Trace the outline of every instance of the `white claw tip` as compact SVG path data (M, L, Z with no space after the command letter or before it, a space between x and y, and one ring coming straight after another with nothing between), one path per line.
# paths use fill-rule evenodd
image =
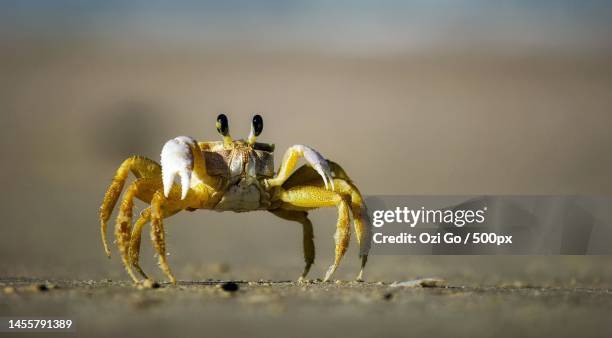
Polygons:
M191 176L189 171L187 170L182 170L178 173L181 179L181 199L185 199L189 190L190 186Z
M194 161L191 147L195 147L196 143L192 138L182 136L169 141L165 144L162 150L161 157L162 174L164 193L164 197L168 197L177 175L179 175L181 187L181 199L185 199L190 188L192 170Z
M164 183L164 195L167 199L168 198L172 183Z
M302 153L305 159L317 172L322 178L326 189L329 190L331 186L331 191L335 190L332 173L330 169L329 165L327 161L320 153L313 149L307 146L303 145L296 145L294 149Z

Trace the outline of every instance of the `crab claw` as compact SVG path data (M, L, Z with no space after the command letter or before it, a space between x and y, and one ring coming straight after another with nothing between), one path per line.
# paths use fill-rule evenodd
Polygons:
M333 180L332 173L327 160L318 152L312 148L304 145L294 145L295 149L302 154L307 163L315 169L323 179L326 189L329 189L331 186L331 190L335 189Z
M162 149L161 156L162 176L164 192L164 196L168 197L177 174L180 178L181 190L181 199L185 199L190 188L191 177L194 166L194 159L192 150L197 144L195 140L186 136L181 136L166 142Z

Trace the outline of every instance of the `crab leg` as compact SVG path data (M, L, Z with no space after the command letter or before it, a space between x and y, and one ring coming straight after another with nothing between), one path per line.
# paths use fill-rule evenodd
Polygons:
M321 177L325 185L326 189L330 188L334 191L334 185L330 168L326 159L317 151L305 145L294 145L287 150L283 158L282 164L276 177L265 181L269 187L281 186L289 177L292 172L295 168L299 159L303 157L306 161Z
M161 168L159 164L147 158L138 156L132 156L124 161L118 169L109 188L105 194L104 199L99 211L101 236L105 252L108 257L110 257L110 251L106 237L107 223L124 186L125 182L130 171L138 178L147 177L157 177L161 176Z
M162 209L163 207L164 197L162 192L158 191L154 196L151 202L151 238L154 247L158 255L158 263L161 269L168 278L172 284L176 284L176 279L171 272L167 261L166 252L165 233L162 221L165 215Z
M139 263L139 257L141 244L142 230L145 225L151 220L151 207L142 210L140 217L134 224L130 238L129 249L129 254L130 262L132 265L141 276L146 279L150 279L147 275L142 269ZM164 217L169 217L179 212L181 210L177 210L169 214L164 214Z
M141 267L139 263L139 258L141 239L142 228L150 221L150 208L146 208L141 214L140 218L134 224L130 238L129 249L129 259L131 264L138 272L143 278L148 279L148 277Z
M346 198L350 198L351 204L351 211L358 242L360 246L359 254L361 261L361 268L356 280L363 281L363 274L371 244L371 223L368 219L367 208L361 194L341 166L334 162L328 160L329 165L332 170L335 177L333 181L335 187L334 191L346 196ZM283 185L285 189L301 186L310 186L323 187L323 183L320 180L317 172L310 166L304 165L295 171Z
M350 199L338 193L314 186L298 186L281 192L280 197L284 204L280 207L283 209L305 209L334 206L338 207L338 219L334 238L336 243L334 263L328 269L325 276L324 281L328 281L331 277L337 268L348 247L350 238L349 215L349 205Z
M116 242L125 268L128 273L134 282L138 282L138 278L134 274L131 268L131 265L129 261L128 250L130 239L131 224L133 208L133 199L138 187L137 182L134 182L124 195L124 197L120 206L120 211L117 217L115 228L115 232Z
M297 282L301 282L305 281L307 275L315 259L315 248L313 239L314 237L312 224L308 217L308 213L305 211L301 211L280 209L270 211L275 215L284 219L298 222L302 224L303 232L303 247L305 266L303 272Z
M351 183L343 179L334 179L337 192L350 196L351 204L351 210L353 218L354 228L358 242L360 246L359 255L361 259L361 264L360 271L356 279L358 281L363 281L363 274L371 245L371 225L369 221L365 203L358 189Z
M141 178L132 183L124 194L119 210L116 222L115 233L117 245L120 252L123 263L128 273L134 282L138 282L138 278L134 274L131 268L132 267L131 260L129 256L129 247L131 240L131 234L134 198L138 197L144 201L150 201L155 191L161 187L161 180L158 178ZM137 221L141 222L142 217Z

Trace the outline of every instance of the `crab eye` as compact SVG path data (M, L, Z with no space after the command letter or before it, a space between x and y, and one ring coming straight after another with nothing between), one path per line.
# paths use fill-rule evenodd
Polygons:
M221 135L226 136L229 134L229 126L227 116L224 114L219 114L217 118L216 125L217 130Z
M261 116L260 115L256 115L253 117L252 124L255 136L259 136L261 133L263 129L263 120Z

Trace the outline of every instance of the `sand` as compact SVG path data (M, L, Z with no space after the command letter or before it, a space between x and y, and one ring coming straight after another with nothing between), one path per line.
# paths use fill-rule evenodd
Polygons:
M510 337L523 336L544 337L608 336L612 331L609 315L612 309L612 290L576 287L542 287L518 283L483 287L464 286L448 281L424 279L410 281L361 283L345 281L299 283L288 281L222 281L218 280L182 281L175 286L164 283L146 288L120 281L48 280L21 278L0 279L4 292L0 293L0 312L5 316L58 316L73 319L77 332L57 334L84 337L125 336L235 336L268 337L274 336L309 337L330 335L351 337L372 336L424 336L447 335L458 337ZM21 333L19 337L36 336L40 333Z

